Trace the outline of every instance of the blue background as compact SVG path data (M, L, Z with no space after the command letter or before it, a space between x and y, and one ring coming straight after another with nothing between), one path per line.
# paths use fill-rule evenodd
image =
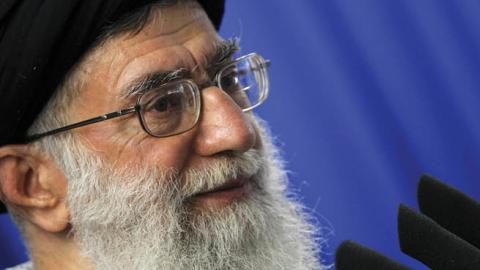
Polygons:
M402 202L416 208L415 193L419 176L425 171L455 186L472 196L480 199L480 121L480 16L480 2L473 0L402 0L396 1L374 0L327 0L293 1L289 0L237 1L229 0L221 33L225 37L237 36L241 38L242 53L256 51L272 61L271 72L271 94L267 102L256 112L270 123L272 130L284 152L291 173L292 185L317 219L327 240L322 257L328 262L332 262L335 249L342 240L353 239L416 269L427 269L400 252L396 229L397 206ZM0 268L25 260L25 254L7 217L3 215L0 219Z

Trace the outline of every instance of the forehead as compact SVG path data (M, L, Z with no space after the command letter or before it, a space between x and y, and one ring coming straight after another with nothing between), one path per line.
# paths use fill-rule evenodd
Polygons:
M214 28L202 8L195 2L182 3L166 7L155 7L151 18L143 29L135 34L126 33L110 39L103 44L88 57L83 71L85 82L82 90L84 94L96 96L98 100L104 95L118 95L122 88L130 82L149 73L170 71L179 68L193 69L207 65L208 60L215 52L216 46L220 40ZM98 91L102 91L102 96L98 95Z

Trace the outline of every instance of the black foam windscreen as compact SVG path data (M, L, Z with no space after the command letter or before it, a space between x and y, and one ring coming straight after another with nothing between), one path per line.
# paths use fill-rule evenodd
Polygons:
M441 226L465 240L478 248L480 247L480 204L476 201L454 188L447 185L428 175L423 175L420 180L417 195L420 211L432 219Z
M337 250L335 258L336 260L336 269L339 270L409 270L411 269L383 255L365 247L352 241L343 241Z
M418 213L404 205L400 205L398 216L398 230L401 250L408 255L413 257L435 270L476 270L480 269L480 251L474 246L444 228L426 216Z

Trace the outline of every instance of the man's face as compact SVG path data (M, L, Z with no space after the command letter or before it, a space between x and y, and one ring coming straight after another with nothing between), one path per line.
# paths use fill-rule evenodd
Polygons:
M151 73L171 71L181 68L191 71L193 80L199 84L204 84L210 80L207 69L216 52L216 47L221 41L205 13L199 6L192 3L164 8L157 13L155 19L151 22L138 34L113 39L97 52L88 65L86 82L75 106L75 117L72 121L81 120L134 105L137 97L125 98L125 92L128 85ZM91 148L114 166L120 168L128 164L172 168L179 172L207 166L211 160L227 152L244 152L252 148L260 148L260 141L251 116L244 113L226 93L215 87L209 87L202 90L202 104L201 119L194 129L180 135L160 139L150 136L144 131L135 115L86 127L78 131ZM220 203L225 197L220 200L211 195L198 203Z
M313 269L319 267L315 257L316 248L312 235L313 231L299 211L301 207L286 197L286 175L275 155L275 150L268 137L252 114L243 112L227 94L217 87L207 87L201 91L202 105L200 120L192 130L172 137L156 138L145 133L136 116L113 119L78 129L72 141L66 141L57 159L69 179L68 196L73 236L83 252L100 269ZM197 4L181 4L157 10L155 18L140 33L114 38L93 53L80 70L85 82L73 105L74 122L135 105L135 98L125 98L125 89L132 81L154 72L163 72L184 68L190 71L193 80L201 86L210 80L208 68L215 57L220 39L202 9Z

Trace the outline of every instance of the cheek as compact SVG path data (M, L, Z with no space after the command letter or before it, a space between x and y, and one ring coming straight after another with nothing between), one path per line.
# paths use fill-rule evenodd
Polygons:
M261 120L254 115L253 112L247 112L245 116L251 124L255 134L255 145L252 147L255 149L262 149L264 146L264 138L265 136L269 136L267 131L266 129L266 125L261 122L264 120Z
M181 136L173 136L175 137L163 138L148 138L136 149L140 149L139 155L143 158L142 162L151 166L158 166L166 168L174 168L181 171L192 154L191 149L191 141Z
M143 167L169 168L173 168L179 171L183 170L183 168L192 154L190 150L191 148L191 141L182 136L178 136L166 138L155 138L148 136L149 137L137 138L133 138L129 141L125 143L110 143L104 153L109 153L107 158L114 168Z

